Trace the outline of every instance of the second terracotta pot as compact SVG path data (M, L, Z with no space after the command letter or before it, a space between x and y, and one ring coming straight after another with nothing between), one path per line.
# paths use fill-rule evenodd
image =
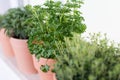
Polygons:
M14 57L14 55L12 47L10 43L10 38L6 35L5 30L6 29L1 29L0 32L0 41L1 47L3 52L6 57Z
M40 80L56 80L55 73L54 74L51 70L53 69L53 65L55 64L55 60L53 59L40 58L39 62L35 57L33 54L33 59L35 67L38 71L40 76ZM45 65L46 64L50 66L50 71L46 72L41 71L40 69L41 65Z
M37 73L37 70L34 68L32 56L29 51L28 48L27 44L27 40L23 40L12 38L10 38L11 45L12 45L15 56L17 63L18 67L20 70L21 71L24 73L28 74L32 74Z

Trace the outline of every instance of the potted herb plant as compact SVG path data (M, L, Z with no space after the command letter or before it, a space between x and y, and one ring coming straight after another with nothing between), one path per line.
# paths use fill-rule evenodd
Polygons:
M49 46L49 42L50 36L47 37L47 35L50 33L46 34L45 31L46 33L46 28L47 28L44 22L45 21L46 21L45 19L48 14L45 9L40 6L34 6L34 9L33 10L34 14L33 19L32 17L35 26L31 29L30 29L31 31L29 32L31 32L29 37L28 44L30 50L33 55L34 64L40 75L40 79L43 80L53 80L53 78L55 75L55 73L51 72L52 67L55 62L55 56L53 52L51 55L51 51L52 53L54 49L52 49L50 51ZM42 44L43 45L44 45L44 41L47 41L48 39L48 46L47 44L45 48L42 48ZM42 49L44 49L45 50L46 48L46 55L45 53L44 55L45 52L41 52ZM54 47L55 49L55 46L52 46L53 44L51 46L52 48ZM48 49L49 49L49 53L47 50ZM42 38L43 40L40 39ZM37 60L36 58L37 56Z
M52 0L47 0L43 6L44 7L40 6L38 11L34 10L39 6L35 6L35 9L33 9L33 13L34 17L32 18L34 23L35 27L31 29L29 38L28 42L29 48L31 52L31 54L35 55L36 58L40 60L38 65L40 66L36 67L39 71L41 79L46 80L50 77L47 78L42 76L43 75L49 76L50 75L48 74L53 75L55 74L50 71L51 70L49 64L48 66L48 61L51 59L55 60L57 55L61 55L60 54L57 50L57 43L60 42L62 43L60 44L64 44L64 37L68 37L71 38L72 36L72 32L81 33L83 33L85 31L86 27L84 23L83 24L84 19L81 15L80 11L77 9L80 8L81 2L79 1L74 2L69 2L69 1L65 4L59 1L55 2ZM45 63L41 63L43 58L45 58L46 59ZM54 75L51 79L52 80L54 79ZM54 60L52 66L55 63ZM78 6L75 6L76 5Z
M33 26L30 22L30 17L32 16L31 9L32 11L32 7L29 5L26 6L21 8L17 8L11 9L5 14L10 17L6 18L8 19L4 19L6 20L5 24L4 28L5 26L5 30L7 34L10 38L10 41L15 55L17 62L18 66L20 70L21 71L28 74L32 74L37 72L33 65L32 55L31 57L29 50L27 46L27 40L29 36L27 35L29 34L28 30L30 27L34 27Z
M65 38L66 48L66 50L64 47L60 47L59 50L62 53L60 54L62 55L58 56L57 61L54 68L55 72L56 72L57 80L118 80L120 79L119 74L120 76L119 68L120 70L120 66L119 62L120 62L119 56L120 50L120 45L116 46L114 42L109 42L109 40L105 37L107 36L103 36L100 34L93 34L95 35L91 35L86 41L86 39L79 36L75 35L71 41L69 38Z

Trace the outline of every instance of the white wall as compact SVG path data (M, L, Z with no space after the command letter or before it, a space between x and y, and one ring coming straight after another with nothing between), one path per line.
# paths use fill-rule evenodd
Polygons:
M20 0L9 0L10 2L10 8L18 7L18 1Z
M0 14L4 14L5 10L6 12L7 10L10 6L9 2L10 4L10 1L8 0L0 0Z
M84 16L86 21L85 22L87 26L87 32L100 32L107 33L109 38L112 40L115 40L116 42L120 42L120 35L119 37L120 31L119 32L120 26L120 0L87 0L83 1L86 3L82 6L83 17Z
M0 14L4 14L9 8L13 8L18 6L18 0L0 0Z

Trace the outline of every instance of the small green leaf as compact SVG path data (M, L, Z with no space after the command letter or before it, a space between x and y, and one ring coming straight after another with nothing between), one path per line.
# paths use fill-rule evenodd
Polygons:
M46 63L46 65L41 65L40 70L42 70L44 72L48 72L50 67L50 65L49 67Z

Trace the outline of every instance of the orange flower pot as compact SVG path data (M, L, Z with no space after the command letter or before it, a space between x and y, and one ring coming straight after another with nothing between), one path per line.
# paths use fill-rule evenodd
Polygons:
M13 49L17 63L18 67L20 70L21 71L26 74L33 74L37 73L37 70L34 68L32 56L29 51L28 48L27 44L27 40L23 40L12 38L11 37L10 41L13 48Z
M13 57L14 55L11 44L10 43L10 39L5 33L5 29L1 29L0 32L0 38L2 50L5 56L8 57Z
M53 69L53 65L55 64L55 60L53 59L40 58L39 62L35 57L33 54L33 59L36 70L37 69L40 76L40 80L56 80L55 73L54 74L51 70ZM46 64L50 66L50 71L46 72L41 71L40 69L41 65L45 65Z

